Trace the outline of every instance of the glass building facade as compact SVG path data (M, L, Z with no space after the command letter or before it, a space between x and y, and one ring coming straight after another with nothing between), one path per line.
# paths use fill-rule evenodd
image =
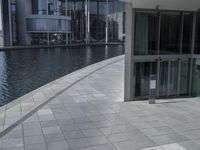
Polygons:
M199 96L200 94L200 33L200 12L178 11L156 10L133 9L133 33L134 37L132 42L133 44L132 54L133 80L131 83L133 87L132 96L132 100L138 100L149 99L150 93L150 87L151 75L156 75L156 98L165 98Z
M8 42L4 44L5 46L26 45L56 45L75 44L82 43L80 44L101 43L124 42L125 30L125 4L119 0L7 0L2 2L2 12L3 16L2 20L3 24L4 35L3 41Z
M118 42L124 42L125 30L125 4L122 2L118 0L68 0L67 5L68 3L68 13L71 17L71 31L72 31L70 39L71 39L71 43L97 43Z

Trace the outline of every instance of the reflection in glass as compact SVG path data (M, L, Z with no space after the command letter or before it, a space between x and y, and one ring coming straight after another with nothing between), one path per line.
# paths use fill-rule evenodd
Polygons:
M195 52L196 54L200 54L200 14L198 14L197 17L197 22L196 33L196 37L195 48Z
M178 81L178 60L173 60L171 61L170 62L170 75L169 90L169 95L171 96L175 96L177 94L177 90L178 84L177 85Z
M138 97L148 98L149 94L150 75L156 73L156 63L154 62L143 62L141 63L136 63L135 66L136 79L135 82L136 83L135 90L135 96Z
M0 46L3 46L4 44L3 37L2 24L3 21L1 15L2 17L1 11L0 13ZM2 1L0 1L0 9L2 9L2 3L1 5Z
M200 94L200 59L196 59L195 61L194 59L193 74L193 87L192 90L193 88L192 92L193 96L199 96Z
M62 44L60 45L65 44L66 44L66 34L64 33L50 33L49 36L49 44L52 45L57 45Z
M153 54L157 54L157 50L158 32L158 17L156 13L151 13L137 12L136 15L135 33L135 55L142 55Z
M47 45L48 43L48 38L46 37L48 37L47 33L32 33L31 35L30 33L31 40L31 44L34 45Z
M189 94L189 66L190 64L188 59L186 60L181 60L181 65L180 80L180 88L179 95L184 96Z
M181 17L180 13L162 13L161 16L161 25L160 42L160 53L163 54L172 54L179 53L180 47L180 41L181 23Z
M184 18L183 25L183 35L182 48L182 52L183 54L187 54L190 53L191 47L191 43L192 31L193 15L190 13L186 13L185 15L184 13L184 17L183 20Z
M169 70L168 65L168 61L164 61L160 62L160 69L159 84L159 96L162 97L166 97L167 95L167 90L168 84L167 86L168 82L168 68Z

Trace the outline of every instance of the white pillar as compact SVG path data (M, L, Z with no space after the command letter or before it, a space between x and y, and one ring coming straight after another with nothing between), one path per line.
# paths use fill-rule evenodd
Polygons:
M131 3L127 3L126 6L126 32L125 49L125 78L124 99L125 101L129 101L133 100L135 94L135 90L134 85L135 85L134 80L134 73L133 75L134 69L133 56L134 34L134 14L133 10L132 5Z

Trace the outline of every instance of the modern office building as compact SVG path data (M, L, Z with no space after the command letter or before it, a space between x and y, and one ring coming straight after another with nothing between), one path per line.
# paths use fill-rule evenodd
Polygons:
M84 43L88 44L92 42L99 42L103 43L114 42L123 42L125 30L124 25L125 20L124 3L117 0L1 0L2 26L2 40L5 46L24 45L63 45L73 43Z
M153 98L166 98L196 96L200 95L200 0L150 0L146 1L142 0L130 0L126 7L126 41L125 64L125 101L136 100L142 100L152 98L152 89L154 89L155 93Z

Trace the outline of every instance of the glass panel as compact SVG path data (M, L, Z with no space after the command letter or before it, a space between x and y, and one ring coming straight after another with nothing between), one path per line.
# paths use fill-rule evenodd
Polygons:
M183 34L182 49L182 53L186 54L190 53L191 47L191 42L192 30L193 16L190 12L189 14L184 14L184 19L183 30Z
M178 83L177 85L178 81L178 61L176 60L172 60L170 64L170 75L169 90L170 93L168 94L171 96L175 96L177 93L177 87Z
M159 84L159 96L162 97L166 97L167 95L167 89L168 85L167 87L168 81L168 61L163 61L161 62L160 63L160 69Z
M180 41L181 23L181 17L180 13L162 13L161 16L161 25L160 42L160 53L163 54L171 54L180 53L179 49L180 49Z
M156 13L151 13L137 12L136 15L135 32L135 55L144 55L153 54L157 54L157 50L158 32L158 17Z
M189 95L189 67L190 65L189 60L181 60L181 65L180 80L180 89L179 93L181 96L184 95Z
M11 20L12 32L11 30L12 34L12 41L13 43L11 44L16 45L17 45L18 40L17 37L17 27L16 16L17 18L16 9L16 1L15 0L11 0L11 5L10 3L11 7L10 5L11 9Z
M150 78L150 74L155 74L156 70L156 63L154 62L144 62L140 63L136 63L135 65L136 79L135 84L136 82L135 87L135 96L138 97L148 98L149 94L149 88Z
M191 93L195 96L200 95L200 59L196 59L195 61L194 59L193 74L193 87L192 90L193 88L192 92L194 93Z
M0 46L3 46L4 44L3 35L2 26L3 22L2 17L2 3L1 5L2 1L0 1Z
M49 43L50 45L54 45L65 44L66 42L66 34L56 33L50 33L49 36Z
M196 34L196 39L195 48L195 52L196 54L200 54L200 13L197 17L197 21Z
M34 34L30 34L31 40L31 44L34 45L47 45L48 43L47 33L32 33Z
M38 14L44 15L47 14L47 0L41 0L43 1L39 0L38 1Z

